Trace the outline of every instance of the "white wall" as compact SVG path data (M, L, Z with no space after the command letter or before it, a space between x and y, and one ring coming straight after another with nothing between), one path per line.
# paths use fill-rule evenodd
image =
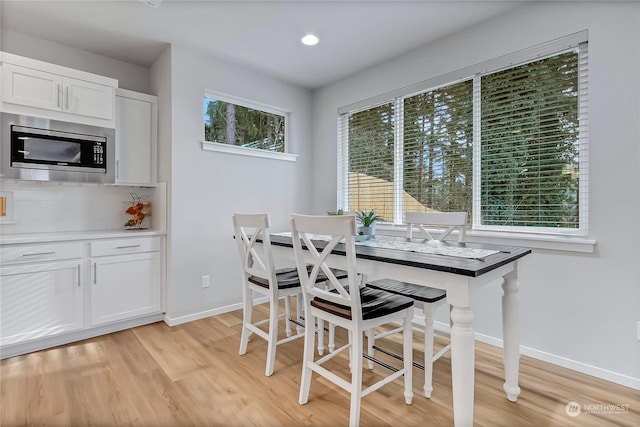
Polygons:
M222 61L185 47L173 45L171 51L171 104L172 112L170 233L171 255L171 270L167 317L172 321L178 322L210 314L241 301L240 264L233 236L232 217L233 212L270 212L273 227L277 230L287 230L290 212L308 212L311 204L310 187L310 149L311 94L308 90L287 84L246 68ZM299 155L298 162L292 162L203 151L200 144L204 137L203 102L205 88L292 112L290 119L289 147L291 152ZM201 289L201 275L211 275L211 288Z
M597 246L593 255L537 249L520 264L521 302L521 343L525 353L640 389L640 346L636 334L636 322L640 320L639 251L640 235L638 216L640 201L638 165L640 134L640 3L572 2L539 2L389 61L314 92L313 105L314 170L313 175L313 212L321 213L336 204L336 108L586 29L589 33L590 87L589 123L590 127L590 238L597 239ZM480 292L474 292L475 330L491 343L501 337L500 287L494 286ZM440 313L440 320L444 322L446 313Z
M147 93L150 93L148 69L143 67L63 45L29 35L5 29L1 29L0 50L19 55L108 77L117 79L121 88Z

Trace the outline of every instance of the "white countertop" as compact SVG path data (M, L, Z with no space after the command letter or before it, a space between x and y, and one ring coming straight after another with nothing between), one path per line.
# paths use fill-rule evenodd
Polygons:
M36 233L8 234L4 234L0 235L0 245L11 244L34 243L61 241L89 240L113 238L134 237L149 236L166 235L166 231L150 230L96 230L92 231L76 231L58 232Z

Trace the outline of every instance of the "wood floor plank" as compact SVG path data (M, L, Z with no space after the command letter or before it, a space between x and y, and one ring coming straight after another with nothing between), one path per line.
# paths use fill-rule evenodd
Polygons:
M33 425L74 426L226 426L230 427L333 426L348 425L349 399L347 392L314 374L308 404L298 405L303 341L297 340L278 346L274 376L265 377L266 342L255 336L249 343L247 355L238 355L242 313L235 311L173 327L161 322L4 360L0 364L0 426L5 427ZM476 343L475 426L497 427L532 426L640 426L640 392L635 390L523 356L520 365L521 395L516 403L507 400L502 390L503 374L501 350L482 343ZM453 426L450 355L446 354L434 364L434 391L431 400L422 396L422 371L414 368L414 398L411 406L404 403L401 382L396 381L365 397L362 403L361 426ZM344 377L349 377L347 354L330 361ZM373 371L365 370L363 377L366 383L373 383L385 369L376 365ZM421 361L422 335L417 329L414 334L414 359ZM583 410L577 417L568 416L566 407L569 402L577 402ZM396 351L401 348L399 341L389 338L376 343ZM267 318L266 306L257 306L255 318ZM436 336L436 350L449 343L446 337ZM346 341L346 333L338 329L336 336L338 346Z

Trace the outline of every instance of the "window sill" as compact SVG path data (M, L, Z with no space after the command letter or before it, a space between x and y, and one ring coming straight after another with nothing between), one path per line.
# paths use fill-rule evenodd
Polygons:
M295 162L297 161L298 155L287 153L283 153L257 149L224 144L206 141L202 141L202 151L208 151L219 152L238 155L256 157Z
M597 244L596 240L580 236L568 236L503 232L475 230L467 230L467 242L494 244L526 247L534 249L544 249L551 250L584 253L593 253ZM401 225L386 224L376 226L376 233L384 235L389 235L404 236L406 232L405 226Z

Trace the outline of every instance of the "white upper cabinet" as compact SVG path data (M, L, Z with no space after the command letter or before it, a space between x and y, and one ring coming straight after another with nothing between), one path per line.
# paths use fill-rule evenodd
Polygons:
M114 116L114 88L103 85L81 80L69 78L63 78L63 93L65 98L62 103L62 110L69 113L111 120Z
M1 78L2 110L13 113L107 127L114 127L114 108L117 80L101 76L3 52Z
M3 102L16 104L51 110L61 110L60 97L60 88L62 84L62 76L9 64L4 64L2 70L2 88Z
M149 185L156 183L157 109L157 97L121 89L116 89L116 183Z

